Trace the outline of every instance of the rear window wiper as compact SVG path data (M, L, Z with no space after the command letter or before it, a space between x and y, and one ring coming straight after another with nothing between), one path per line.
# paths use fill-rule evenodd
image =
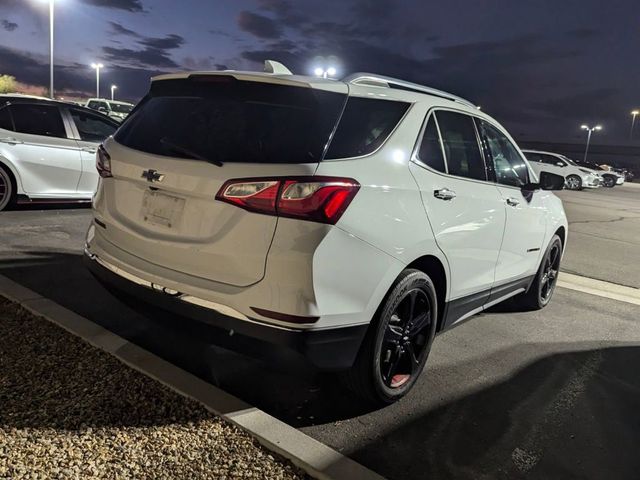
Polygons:
M160 139L161 145L170 151L180 154L188 156L190 158L204 161L219 166L223 166L223 162L218 159L213 159L205 156L190 149L189 148L176 143L173 140L166 137Z

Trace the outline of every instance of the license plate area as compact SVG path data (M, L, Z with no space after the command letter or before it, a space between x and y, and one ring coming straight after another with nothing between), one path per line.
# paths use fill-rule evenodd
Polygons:
M162 226L168 228L172 228L176 226L180 220L184 209L185 199L156 191L147 190L143 195L142 214L144 221L150 224Z

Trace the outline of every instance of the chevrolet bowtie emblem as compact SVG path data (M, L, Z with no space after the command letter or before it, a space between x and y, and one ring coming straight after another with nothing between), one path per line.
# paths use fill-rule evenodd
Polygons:
M142 178L144 178L149 182L162 182L165 176L166 175L159 173L157 170L151 169L147 170L145 170L142 174Z

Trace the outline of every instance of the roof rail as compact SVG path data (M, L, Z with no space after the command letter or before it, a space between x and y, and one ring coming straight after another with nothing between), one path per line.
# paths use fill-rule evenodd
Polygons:
M475 104L465 99L449 93L437 89L406 81L390 77L361 72L347 76L343 80L344 83L356 85L365 85L392 88L395 87L400 89L432 95L451 100L473 108L478 108Z

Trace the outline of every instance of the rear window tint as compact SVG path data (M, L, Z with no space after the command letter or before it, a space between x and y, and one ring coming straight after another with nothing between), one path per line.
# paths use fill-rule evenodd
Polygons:
M8 106L0 109L0 128L2 129L9 130L13 130L13 124Z
M150 93L128 118L115 135L116 141L130 148L153 154L186 158L203 157L224 162L261 163L311 163L320 161L326 145L342 110L347 95L302 87L256 82L239 81L228 76L211 76L186 79L158 81L153 84Z
M429 118L418 152L418 160L432 168L441 172L446 173L445 162L440 141L440 137L438 131L435 121L435 116L433 115Z
M62 118L58 107L54 106L37 104L14 104L10 106L15 126L15 130L20 133L54 137L66 138L66 132Z
M348 101L333 139L326 155L327 159L347 158L370 154L382 145L394 129L409 107L409 103L385 100L351 97Z

